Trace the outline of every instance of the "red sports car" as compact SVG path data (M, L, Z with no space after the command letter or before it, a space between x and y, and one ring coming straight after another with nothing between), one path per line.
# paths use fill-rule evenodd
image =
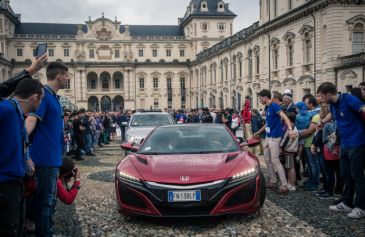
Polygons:
M211 216L230 214L240 214L257 212L264 204L266 192L265 181L257 158L252 153L244 151L243 146L249 144L240 144L225 125L204 124L190 125L180 125L162 126L154 129L142 143L140 147L135 147L131 144L121 144L122 148L132 151L129 155L120 161L116 168L115 181L116 193L120 212L125 215L138 215L162 217Z

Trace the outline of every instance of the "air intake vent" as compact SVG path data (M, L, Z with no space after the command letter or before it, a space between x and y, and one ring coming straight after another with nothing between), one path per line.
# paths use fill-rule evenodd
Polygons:
M235 159L235 157L236 159L239 154L240 153L238 153L234 153L236 154L229 154L225 162L227 163Z
M146 165L148 164L147 161L147 159L143 157L137 156L136 155L137 160L142 163Z

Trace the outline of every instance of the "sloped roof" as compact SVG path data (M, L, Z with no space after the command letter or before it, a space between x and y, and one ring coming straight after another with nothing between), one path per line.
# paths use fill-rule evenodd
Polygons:
M238 16L228 9L227 5L224 5L224 11L218 11L218 5L221 0L191 0L191 2L188 9L185 14L183 18L183 22L187 21L190 18L194 16L197 17L231 17L233 18ZM202 1L206 1L208 9L206 12L206 10L202 10Z
M77 35L78 24L69 24L47 23L22 23L17 25L15 29L15 34L47 34L70 35ZM131 36L183 36L183 32L180 26L176 25L129 25L129 31ZM125 32L125 26L121 24L120 28L120 32L123 33ZM87 28L84 24L82 28L84 32L87 32Z

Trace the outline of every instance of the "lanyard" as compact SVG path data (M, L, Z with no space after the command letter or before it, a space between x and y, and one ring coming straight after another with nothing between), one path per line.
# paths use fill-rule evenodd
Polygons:
M61 114L61 115L62 120L64 116L64 112L60 102L60 97L47 85L45 85L44 88L53 96L57 99L59 106Z
M25 142L24 150L25 160L28 161L30 160L29 145L29 137L26 129L25 120L25 116L23 111L20 106L18 101L15 99L13 98L9 100L14 106L21 120L23 125L21 129L22 137L24 144Z

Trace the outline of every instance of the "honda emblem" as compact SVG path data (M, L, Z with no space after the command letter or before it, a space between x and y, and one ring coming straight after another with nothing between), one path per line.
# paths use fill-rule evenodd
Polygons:
M181 182L188 182L189 180L189 176L181 176L180 179Z

